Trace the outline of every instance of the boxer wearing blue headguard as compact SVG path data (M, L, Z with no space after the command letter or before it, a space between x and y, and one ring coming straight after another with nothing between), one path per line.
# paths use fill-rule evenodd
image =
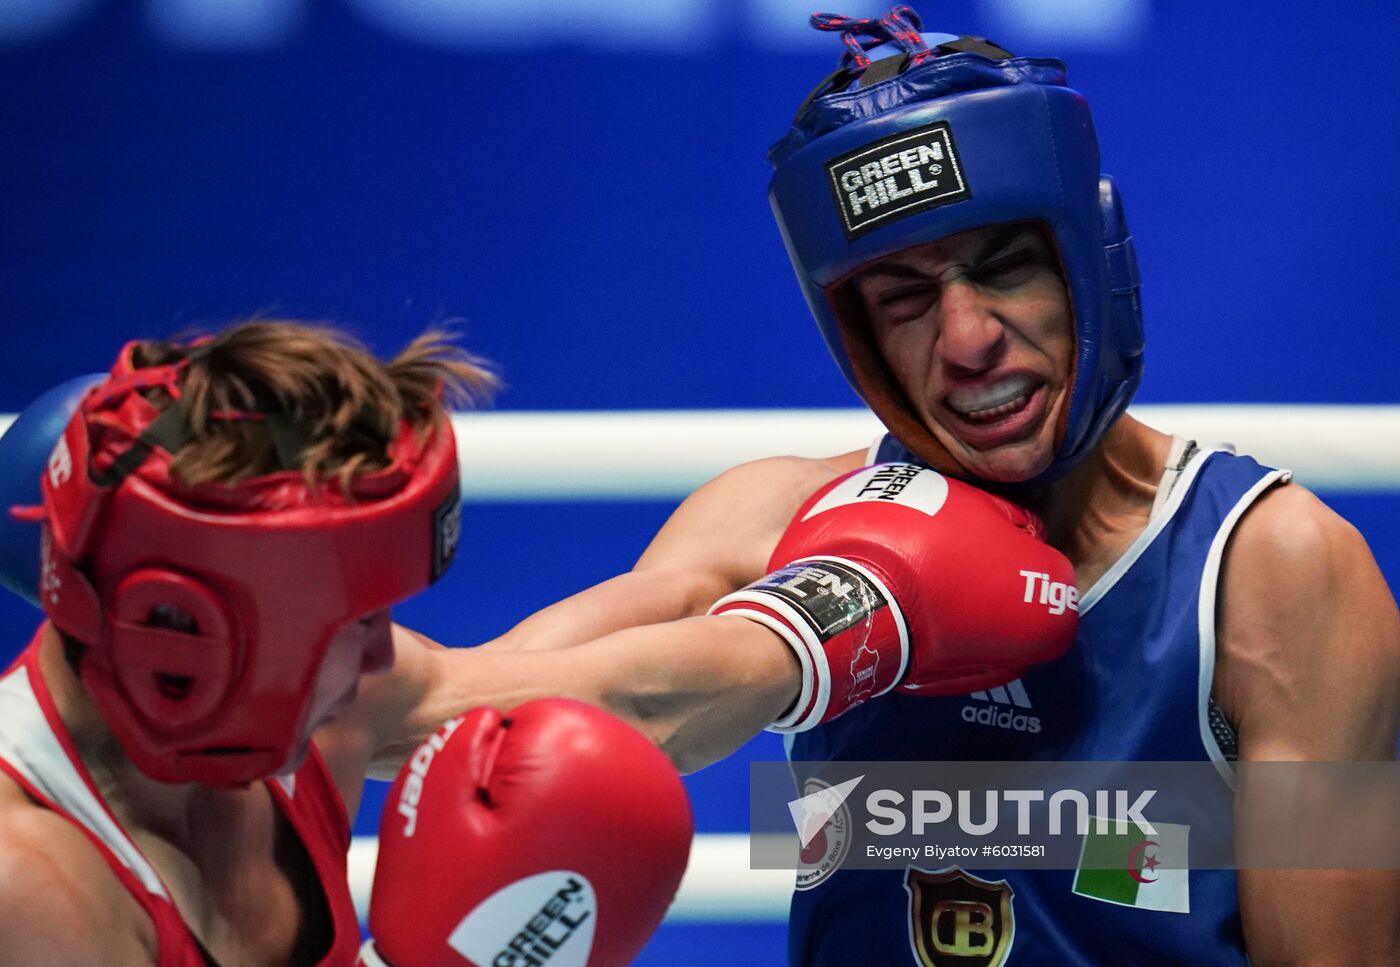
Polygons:
M1050 542L1074 562L1081 598L1075 652L1033 667L1008 686L951 699L894 699L795 738L793 759L1197 760L1217 762L1220 782L1233 786L1232 759L1390 758L1395 747L1400 633L1395 606L1364 543L1336 516L1278 472L1221 449L1170 439L1123 414L1141 376L1143 342L1136 261L1116 187L1100 170L1095 130L1084 98L1069 88L1059 61L1017 57L978 37L924 43L916 13L903 6L877 22L814 15L814 26L841 31L848 48L839 71L815 90L769 157L775 167L769 196L803 292L843 373L890 430L873 458L909 460L1016 492L1046 517ZM901 875L834 871L803 884L793 900L792 962L841 965L872 954L881 962L1027 964L1247 963L1356 962L1399 957L1400 885L1393 874L1190 871L1176 897L1109 897L1074 871L1006 870L911 864ZM986 917L930 914L939 901L982 904ZM1324 939L1363 909L1375 927ZM1278 599L1282 572L1305 605ZM873 63L864 51L880 43L899 51ZM1321 585L1339 592L1322 604L1305 589ZM1300 902L1296 884L1326 885ZM1343 591L1337 580L1349 572L1361 579Z
M1143 342L1136 259L1116 188L1099 170L1099 152L1088 104L1067 85L1063 64L1043 58L1018 58L980 39L951 40L930 49L917 31L917 16L904 7L865 28L842 18L818 15L816 24L852 39L841 68L808 97L788 134L769 153L775 170L769 196L799 281L825 338L846 378L914 456L948 471L1029 486L1060 478L1088 454L1124 410L1141 378ZM958 266L975 282L977 267L946 256L924 286L873 281L890 277L883 260L902 254L898 276L908 277L908 251L919 245L971 232L955 255L976 255L995 268L1016 247L1018 224L1044 234L1052 251L1032 240L1033 256L1058 264L1073 321L1072 365L1064 385L1037 396L1040 380L978 379L998 360L953 360L975 410L948 400L926 400L900 376L900 357L881 351L879 326L929 302L914 291L935 292ZM1054 431L1055 447L1049 464L1023 466L987 452L1022 442L1041 423ZM868 43L889 41L901 54L872 65L857 37L864 31ZM995 420L1003 433L976 432Z
M814 26L841 33L848 54L799 110L791 131L772 149L771 202L805 297L843 373L891 431L871 448L823 460L776 458L739 466L698 490L670 519L633 570L533 616L475 657L501 659L486 676L507 695L550 686L605 701L631 696L631 712L684 765L695 767L722 755L764 724L791 732L791 760L1177 760L1201 762L1220 795L1233 796L1234 759L1392 759L1400 716L1400 614L1362 538L1309 492L1223 445L1201 445L1154 431L1123 412L1140 380L1142 341L1134 251L1114 184L1102 174L1090 112L1056 60L1017 57L981 38L923 39L915 13L905 6L876 21L814 14ZM1295 963L1400 963L1400 882L1394 872L1190 870L1173 890L1147 889L1158 846L1136 851L1132 895L1114 894L1075 872L916 864L889 872L845 870L821 857L801 875L792 908L791 963L832 967L859 963L1093 965ZM1036 550L1014 600L987 600L999 560ZM1015 612L1029 603L1078 619L1072 649L1060 653L1057 624L1017 625ZM1044 520L1004 504L997 519L978 487L1015 497ZM522 685L514 652L551 648ZM634 628L698 613L717 597L716 615ZM875 46L897 47L895 56L872 61Z

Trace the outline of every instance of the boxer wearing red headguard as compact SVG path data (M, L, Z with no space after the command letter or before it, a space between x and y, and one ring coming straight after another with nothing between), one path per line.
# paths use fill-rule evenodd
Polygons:
M386 935L364 962L406 967L489 962L525 935L562 953L560 962L614 966L630 962L670 904L690 847L689 810L675 770L645 737L605 713L579 703L542 701L501 713L426 699L440 684L440 650L389 622L388 606L431 585L451 561L458 538L457 459L443 400L477 395L493 381L471 358L430 334L383 364L339 333L292 323L248 323L192 344L131 343L109 373L81 395L57 442L43 439L42 506L20 511L43 529L36 591L49 619L0 682L0 963L119 965L354 964L362 944L345 877L349 828L367 772L391 775L413 754L391 799L390 815L413 820L386 837L374 925ZM4 439L7 472L19 473L25 436L53 429L57 420L29 412ZM448 711L458 717L415 752ZM650 863L623 862L633 848Z

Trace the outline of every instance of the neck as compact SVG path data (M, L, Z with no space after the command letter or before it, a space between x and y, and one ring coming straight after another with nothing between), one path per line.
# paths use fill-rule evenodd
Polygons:
M1050 485L1037 503L1048 530L1049 542L1078 565L1126 537L1130 541L1145 526L1170 450L1171 438L1142 424L1126 414L1118 420L1084 462L1060 480Z
M43 676L57 712L94 784L116 816L126 828L148 830L176 844L193 842L195 834L191 823L219 792L196 783L174 784L162 783L142 773L128 757L64 655L62 639L52 624L45 624L39 643L39 660Z

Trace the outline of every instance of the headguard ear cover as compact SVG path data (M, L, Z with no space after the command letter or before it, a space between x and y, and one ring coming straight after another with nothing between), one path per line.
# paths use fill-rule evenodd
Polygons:
M1138 269L1116 188L1100 171L1098 145L1087 101L1066 84L1064 65L1057 60L1009 56L977 37L929 49L917 32L917 15L903 7L881 21L845 21L844 31L868 31L904 47L902 70L873 83L834 89L830 79L800 110L789 133L771 149L770 201L801 287L832 354L850 383L914 458L952 474L969 476L913 413L871 338L866 321L851 293L850 279L861 267L902 250L983 226L1028 221L1044 225L1056 244L1074 317L1076 345L1069 405L1057 433L1057 451L1047 469L1019 486L1034 486L1060 477L1086 456L1126 407L1141 378L1143 344ZM870 72L856 67L846 69L851 80Z
M112 596L108 630L111 671L134 716L152 733L174 736L190 732L223 707L232 692L244 660L240 632L224 598L199 579L166 567L141 567L121 578ZM154 619L161 610L180 615L185 627L164 629Z

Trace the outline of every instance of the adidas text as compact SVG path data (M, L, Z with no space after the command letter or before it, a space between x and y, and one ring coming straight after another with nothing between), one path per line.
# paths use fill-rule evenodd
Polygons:
M1012 709L1004 709L994 705L977 706L967 705L961 709L961 719L970 723L992 726L1008 730L1035 734L1041 732L1041 723L1038 716L1022 714Z

